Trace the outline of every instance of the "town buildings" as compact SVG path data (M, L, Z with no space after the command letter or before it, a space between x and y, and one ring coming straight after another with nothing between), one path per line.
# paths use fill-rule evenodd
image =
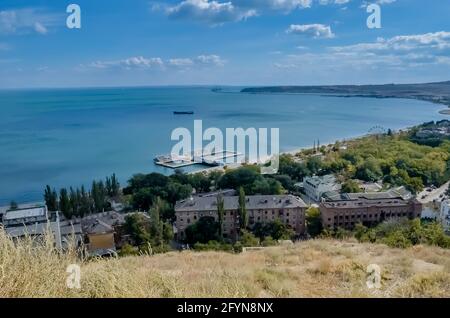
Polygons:
M333 197L329 197L320 203L320 208L322 223L325 229L336 229L338 228L351 229L358 223L368 226L374 225L385 220L393 218L409 218L411 219L420 217L422 209L422 204L408 191L403 187L398 187L385 192L371 193L359 193L339 194Z
M440 220L445 232L450 233L450 199L442 201L440 211Z
M338 191L341 189L341 185L337 181L335 175L326 175L324 176L318 176L308 177L304 178L303 182L303 186L305 194L312 200L316 202L319 202L324 194L328 192Z
M27 236L36 237L43 236L49 233L53 235L56 248L64 248L71 244L79 247L84 246L90 256L97 256L110 255L116 253L116 248L121 246L121 227L125 222L124 215L113 211L89 215L83 218L66 219L56 211L48 211L47 207L43 204L38 203L36 204L25 204L16 209L12 210L7 207L0 208L0 220L6 233L11 237L15 239Z
M62 222L58 212L52 212L48 211L46 206L42 204L29 204L13 210L2 208L2 215L1 222L7 234L14 238L18 238L26 236L36 237L41 236L47 233L52 233L56 247L61 248L67 245L70 239L71 233L75 234L80 232L78 226L67 221Z
M83 234L84 234L84 241L87 252L91 256L97 256L112 255L117 252L117 248L122 245L121 229L125 221L124 215L113 211L111 211L89 215L80 220Z
M300 198L290 195L253 195L245 197L245 204L249 219L249 228L253 227L257 223L266 223L278 220L288 225L295 231L297 235L302 235L305 231L305 213L307 206ZM185 231L187 227L197 222L200 218L210 216L218 220L217 203L217 195L208 195L204 196L197 196L177 202L175 207L176 219L177 239L182 240L185 236ZM224 236L231 239L235 239L239 231L239 196L223 196L224 208L224 222L223 224Z

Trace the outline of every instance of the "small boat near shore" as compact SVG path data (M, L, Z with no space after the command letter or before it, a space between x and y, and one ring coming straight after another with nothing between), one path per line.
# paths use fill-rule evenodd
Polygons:
M194 115L194 112L192 111L174 111L173 114L176 115Z

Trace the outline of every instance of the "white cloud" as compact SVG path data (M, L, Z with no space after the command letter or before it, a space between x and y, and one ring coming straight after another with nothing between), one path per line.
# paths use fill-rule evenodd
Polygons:
M46 34L48 31L46 27L40 23L38 22L37 21L34 25L34 27L35 31L41 34Z
M222 66L226 63L225 62L220 56L216 55L201 55L196 58L197 65L198 64L203 65Z
M400 71L404 72L421 69L427 72L431 67L440 68L450 66L450 32L441 31L440 32L410 35L401 35L386 39L380 38L373 42L361 43L351 45L335 47L330 47L319 53L311 52L287 55L275 63L274 67L278 69L295 70L299 70L307 68L312 69L315 67L325 72L333 72L370 71L379 69Z
M319 2L321 5L336 4L340 5L349 3L351 1L349 0L319 0Z
M0 34L11 34L35 32L42 34L46 34L48 31L48 27L55 26L61 16L54 14L45 12L45 11L35 8L24 8L26 9L8 10L0 11Z
M253 9L258 12L269 10L273 10L289 12L296 9L308 8L312 6L312 0L234 0L233 2L236 6L244 8L249 8Z
M288 13L298 9L304 9L312 7L316 1L322 5L332 4L336 4L340 5L348 3L350 0L184 0L174 5L169 5L159 2L155 2L151 4L151 11L164 11L168 17L175 19L193 20L211 25L221 25L227 22L236 22L264 14L268 12L277 12Z
M164 64L161 58L155 57L157 58L145 58L142 56L135 57L131 57L126 59L113 61L97 61L90 64L91 67L103 69L110 68L118 67L126 69L146 69L158 67L162 67Z
M226 63L219 55L200 55L194 58L175 58L164 60L162 58L158 57L147 58L142 56L131 57L126 59L109 61L97 61L90 64L89 67L100 69L105 69L118 68L127 70L138 69L148 70L155 69L163 70L169 67L181 68L208 67L222 66Z
M332 50L338 52L353 51L351 52L378 51L388 50L397 51L428 50L432 49L437 50L450 49L450 32L442 31L440 32L412 35L406 35L396 36L388 39L378 38L376 42L362 43L347 46L333 47Z
M193 62L192 59L188 58L178 58L174 59L169 59L168 63L172 66L182 67L186 67L191 66L194 64L194 60Z
M204 0L185 0L174 6L165 8L167 16L173 19L190 19L212 25L220 25L227 22L233 22L243 20L256 15L256 13L253 9L247 10L242 10L234 6L232 2L223 2Z
M332 27L321 24L294 25L293 23L286 31L286 33L291 34L296 34L312 36L315 38L332 38L335 36L331 29L331 28Z
M365 9L369 5L374 3L376 4L383 5L395 3L398 0L379 0L373 1L374 0L370 1L363 1L360 7Z

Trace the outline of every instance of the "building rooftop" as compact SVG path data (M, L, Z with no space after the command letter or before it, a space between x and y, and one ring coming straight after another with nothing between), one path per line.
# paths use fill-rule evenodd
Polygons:
M114 230L112 226L100 220L97 219L92 222L86 223L88 224L83 224L83 232L87 234L101 234L114 232Z
M3 216L3 220L8 220L22 219L31 218L42 217L46 217L46 210L45 206L43 207L25 208L9 211L6 212Z
M259 209L263 209L302 208L306 207L306 204L300 198L290 195L255 195L253 196L246 196L246 209L250 210ZM175 207L175 211L180 212L209 211L213 211L217 210L217 196L209 196L207 197L192 197L192 198L177 202ZM223 196L224 204L224 210L236 210L239 206L239 196Z
M318 185L322 184L333 185L337 183L336 177L334 175L330 174L330 175L321 176L305 177L304 182L305 183L306 182L313 185L317 187Z
M89 234L97 234L106 233L114 231L114 226L119 225L125 223L125 216L119 213L112 211L108 212L100 213L89 215L81 219L81 226L84 233Z
M394 188L385 192L367 193L352 193L336 194L330 193L322 203L326 207L338 207L342 208L351 207L384 206L400 206L405 204L405 202L409 201L414 198L412 194L403 187Z

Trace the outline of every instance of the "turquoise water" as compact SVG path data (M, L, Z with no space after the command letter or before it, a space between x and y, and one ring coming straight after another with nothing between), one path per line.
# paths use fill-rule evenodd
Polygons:
M395 99L345 98L311 95L272 95L240 94L238 87L217 93L206 87L172 88L135 88L28 90L0 91L0 204L6 204L11 200L22 202L41 200L43 189L47 183L56 187L84 184L88 186L94 178L102 178L115 172L123 184L133 173L157 171L168 174L172 171L153 165L153 158L157 155L169 153L174 143L170 139L172 129L179 127L193 128L193 119L203 119L203 127L234 128L280 128L280 148L284 151L310 146L318 139L323 143L365 134L374 126L397 129L445 117L437 113L443 106L419 101ZM183 111L194 110L195 116L174 116L172 111Z

